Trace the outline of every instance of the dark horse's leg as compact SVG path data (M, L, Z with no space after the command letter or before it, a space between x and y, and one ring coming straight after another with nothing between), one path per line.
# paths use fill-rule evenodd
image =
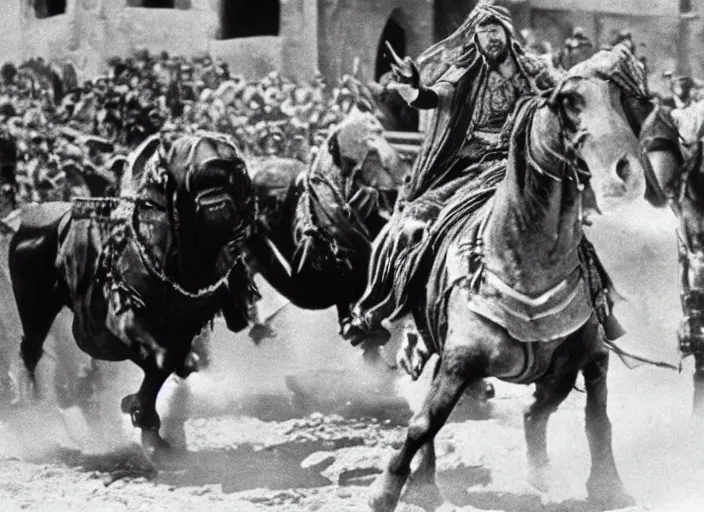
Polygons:
M121 404L122 413L129 414L133 425L142 430L142 445L148 455L157 459L168 455L169 444L160 437L161 420L156 410L157 395L168 377L176 371L185 374L184 367L191 348L192 340L172 339L172 350L165 349L150 333L149 326L140 315L136 314L131 308L115 314L108 313L106 325L112 333L120 333L120 338L131 345L130 359L144 371L144 378L137 393L124 397Z
M590 498L612 509L625 508L634 505L634 500L625 490L615 465L612 448L612 426L607 414L607 377L609 357L607 349L602 346L602 350L593 357L582 369L587 396L586 413L586 431L589 443L592 462L591 470L587 485L588 494Z
M558 375L541 382L536 383L536 388L534 394L534 402L529 406L524 415L524 430L528 453L528 480L531 485L544 492L548 490L548 486L545 480L546 472L549 468L549 460L547 452L547 428L549 417L567 397L574 386L577 376L577 371Z
M21 248L22 239L19 232L11 242L9 253L9 265L16 305L23 330L23 335L20 346L20 355L32 381L34 384L36 367L43 354L43 344L56 317L64 304L57 290L59 281L54 265L56 254L56 247L52 246L31 247Z
M435 436L445 423L465 388L467 384L467 379L461 369L466 368L466 362L458 360L455 354L445 354L422 408L413 418L410 423L405 441L399 452L393 456L387 468L374 484L369 504L373 512L389 512L395 509L399 500L402 490L410 473L410 464L417 452L428 443L432 443Z
M156 401L158 393L169 376L172 372L153 364L148 366L142 366L145 374L140 388L136 394L129 395L123 398L121 405L123 413L129 414L134 426L142 430L142 445L149 456L157 458L170 448L169 444L161 438L159 432L161 421L156 409Z

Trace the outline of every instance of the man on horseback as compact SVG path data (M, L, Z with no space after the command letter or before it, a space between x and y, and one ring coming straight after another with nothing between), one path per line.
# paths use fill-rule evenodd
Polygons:
M423 285L426 254L432 250L427 242L433 229L439 229L435 222L443 208L458 194L466 197L472 211L476 211L493 195L496 186L504 178L516 105L525 99L552 89L556 83L544 61L525 52L516 39L509 11L482 0L461 27L451 36L431 47L419 57L417 66L408 58L402 61L395 56L394 70L400 84L398 89L414 108L435 110L423 147L397 203L394 215L375 243L365 294L354 307L351 319L341 332L353 345L372 342L384 344L390 336L380 323L387 318L394 320L409 312L406 303L411 288ZM583 253L596 265L596 257L590 247ZM603 278L608 279L601 268L597 267Z
M397 64L393 68L398 83L397 90L411 106L420 109L435 109L424 145L399 200L389 233L394 251L377 251L374 256L395 259L399 256L403 258L415 241L424 238L443 206L459 190L470 182L479 187L488 180L493 181L497 163L507 158L509 137L513 122L511 114L519 98L540 93L555 85L543 61L526 53L516 39L509 12L488 2L480 2L459 29L448 38L431 47L418 58L418 66L408 57L402 61L392 52ZM383 338L389 335L381 327L381 321L397 313L402 304L398 304L392 287L393 275L372 271L366 293L342 334L356 344L376 334ZM374 261L370 268L374 269L385 262Z

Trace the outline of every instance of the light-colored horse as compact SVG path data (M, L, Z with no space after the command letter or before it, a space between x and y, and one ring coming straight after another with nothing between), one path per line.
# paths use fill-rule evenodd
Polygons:
M619 476L612 453L611 426L607 413L607 375L609 352L593 303L580 244L583 236L581 206L586 170L602 211L643 196L644 180L637 139L620 103L625 90L609 77L579 65L560 81L549 100L534 98L519 107L505 179L499 185L492 200L470 218L458 212L455 224L445 232L430 275L443 276L447 330L431 332L440 361L424 404L411 421L405 441L373 486L370 505L375 512L394 511L409 477L414 456L421 450L423 458L408 487L421 485L423 500L436 506L441 497L435 482L434 439L465 389L484 378L493 376L513 383L536 384L535 400L525 413L525 428L531 484L545 489L548 464L546 437L548 418L572 390L579 372L583 373L587 395L586 430L593 464L587 484L590 498L617 509L632 504ZM604 56L615 66L633 71L630 54L618 52ZM429 285L426 297L417 297L418 317L427 315L425 305L436 299Z

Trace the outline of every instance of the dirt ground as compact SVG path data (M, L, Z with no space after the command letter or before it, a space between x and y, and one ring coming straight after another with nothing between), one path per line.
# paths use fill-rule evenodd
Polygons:
M137 433L119 413L119 399L138 382L139 372L126 363L101 365L106 389L99 413L90 419L92 432L73 410L59 414L48 398L43 406L16 410L0 420L0 511L192 511L366 511L367 488L403 439L410 411L422 398L427 376L414 384L379 366L365 366L357 352L339 340L333 311L305 312L287 306L272 322L279 335L255 347L245 335L231 335L218 323L212 336L213 358L208 370L190 378L190 409L181 438L188 449L174 465L156 471L136 448ZM465 401L437 438L439 482L446 501L442 511L565 512L594 510L586 500L585 482L589 471L588 449L584 430L584 394L576 389L550 421L549 440L553 483L547 495L525 484L526 459L522 428L522 411L533 389L496 382L496 397L479 410ZM625 485L639 504L630 511L691 512L704 510L704 427L691 419L691 361L686 360L682 372L644 366L630 371L614 356L611 363L609 412L613 424L616 461ZM668 213L642 210L619 219L601 218L589 233L621 291L628 299L617 311L630 334L619 341L625 349L653 358L679 364L674 333L679 319L674 228ZM167 393L176 398L183 389L172 382L159 406L166 417L170 409ZM283 301L264 286L266 312L276 311ZM51 374L52 347L46 348L49 355L42 363L47 376ZM398 511L413 512L421 509L402 502Z

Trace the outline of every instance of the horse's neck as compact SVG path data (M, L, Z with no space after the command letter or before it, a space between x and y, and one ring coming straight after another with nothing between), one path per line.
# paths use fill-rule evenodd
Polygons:
M552 150L556 155L562 153L561 144L557 137L547 137L542 133L559 129L559 123L546 108L537 109L530 129L534 135L529 140L548 141L549 147L538 148L530 141L528 150L540 168L539 172L527 166L524 160L513 165L509 162L505 179L499 186L495 195L493 208L485 232L485 251L487 268L496 273L506 282L519 291L530 294L544 292L558 283L578 265L577 249L582 236L579 193L576 182L565 174L564 167L557 158L550 156Z
M332 185L343 195L345 192L346 181L343 175L343 170L338 167L333 161L332 156L326 151L322 151L314 162L311 171L311 177L316 177L321 178L328 183L322 187Z

